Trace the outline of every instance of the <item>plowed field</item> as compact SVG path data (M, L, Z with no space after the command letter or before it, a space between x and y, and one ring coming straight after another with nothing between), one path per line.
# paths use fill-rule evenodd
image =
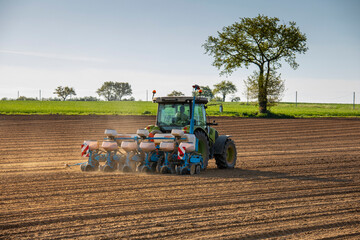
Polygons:
M0 239L67 239L155 239L262 239L266 238L283 239L360 239L360 119L263 119L213 118L220 124L217 128L221 134L230 134L235 141L238 152L238 164L234 170L217 170L213 159L206 171L194 176L129 174L93 172L81 172L79 167L65 168L63 164L85 161L80 156L80 145L84 139L102 139L104 128L115 128L119 132L133 133L138 129L154 122L154 117L133 116L0 116L0 176L1 182Z

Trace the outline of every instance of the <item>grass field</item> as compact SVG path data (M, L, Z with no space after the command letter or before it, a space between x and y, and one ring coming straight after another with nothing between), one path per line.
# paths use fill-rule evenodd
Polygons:
M142 115L146 111L150 112L149 115L155 115L157 109L155 104L151 102L142 102L120 101L113 101L109 102L101 101L88 102L82 101L67 101L63 102L59 101L0 101L0 114L50 114L73 115L89 115L93 114L100 115Z
M76 115L89 115L93 114L98 115L156 115L157 108L157 104L150 102L139 102L123 101L107 102L103 101L95 102L68 101L64 102L56 101L0 101L0 114L10 115L47 114ZM301 103L296 106L292 103L283 103L271 108L271 114L265 115L257 115L258 108L253 104L247 105L243 103L235 103L227 102L223 104L223 113L219 113L219 104L213 103L209 104L207 111L210 116L226 116L249 117L257 117L288 118L297 117L295 118L318 117L360 117L360 104L355 105L355 111L352 104L321 104Z

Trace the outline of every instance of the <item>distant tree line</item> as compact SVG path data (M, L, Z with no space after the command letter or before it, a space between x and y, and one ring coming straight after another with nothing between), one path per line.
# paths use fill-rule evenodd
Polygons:
M36 101L40 100L45 101L101 101L101 96L107 101L135 101L135 98L131 96L132 93L132 89L130 84L126 82L116 82L108 81L103 83L103 84L96 92L100 98L92 96L78 97L80 98L73 97L77 95L75 90L73 87L65 86L58 86L53 93L58 97L50 98L43 98L39 99L30 97L20 96L16 99L2 98L1 101L17 100L18 101ZM126 96L130 96L129 98L123 98Z
M53 93L58 96L54 98L42 98L41 101L101 101L100 97L103 97L107 101L135 101L135 97L123 98L126 96L131 96L132 92L132 89L130 84L126 82L116 82L108 81L103 83L101 87L97 89L96 93L99 95L99 98L92 96L88 96L76 98L76 92L73 87L65 86L58 86ZM202 91L201 95L208 98L210 101L221 102L225 102L226 97L237 92L236 86L230 81L225 80L213 85L213 90L208 86L200 86ZM269 107L280 100L285 89L284 82L276 72L272 72L269 78L268 85L268 103ZM244 92L248 99L256 99L258 95L257 81L259 77L257 72L254 72L254 74L244 81L246 90ZM15 100L22 101L36 101L41 99L22 96L20 96ZM185 94L180 91L174 90L166 96L184 96ZM240 97L232 95L230 99L231 102L240 102ZM0 100L12 100L7 98L3 98Z
M107 101L135 101L135 98L133 97L126 99L125 96L131 96L132 92L131 85L127 82L116 82L108 81L103 83L101 87L97 89L96 93ZM213 90L208 86L201 86L202 96L207 97L211 101L215 101L224 102L226 98L229 94L233 94L237 92L236 86L230 81L226 81L224 80L217 84L215 84ZM42 101L101 101L101 99L96 97L91 96L87 96L78 98L73 97L77 95L75 90L73 87L65 86L58 86L53 93L53 94L57 95L57 98L43 98ZM174 90L167 96L184 96L183 92ZM36 98L31 98L20 96L17 100L35 101L39 99ZM234 96L231 99L232 102L239 102L241 97ZM1 100L9 100L5 98Z
M103 83L103 84L96 92L99 96L100 97L104 97L106 101L132 101L136 100L132 97L128 99L124 99L125 96L128 96L132 94L132 89L130 84L126 82L116 82L108 81ZM60 86L55 89L54 94L56 94L60 99L64 101L69 97L70 97L69 101L100 101L100 99L95 97L72 98L71 97L76 95L75 89L71 87L66 86L64 87Z

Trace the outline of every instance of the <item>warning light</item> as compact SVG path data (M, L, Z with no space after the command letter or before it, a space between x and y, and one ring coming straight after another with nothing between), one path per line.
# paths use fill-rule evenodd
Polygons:
M196 84L192 86L195 90L199 90L200 89L199 85Z

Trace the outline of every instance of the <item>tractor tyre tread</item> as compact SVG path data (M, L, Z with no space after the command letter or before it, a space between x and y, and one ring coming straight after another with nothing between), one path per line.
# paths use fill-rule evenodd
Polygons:
M235 167L236 163L236 156L237 154L235 144L233 140L229 139L228 139L225 144L222 154L215 154L215 158L217 167L220 169L231 169ZM233 152L232 161L227 161L227 157L228 150L229 148L233 148Z
M202 153L203 159L203 169L205 169L207 168L210 154L209 141L207 136L204 132L200 131L195 131L195 135L198 140L204 142L205 148L205 152L207 153L203 154ZM205 155L205 158L204 156Z

